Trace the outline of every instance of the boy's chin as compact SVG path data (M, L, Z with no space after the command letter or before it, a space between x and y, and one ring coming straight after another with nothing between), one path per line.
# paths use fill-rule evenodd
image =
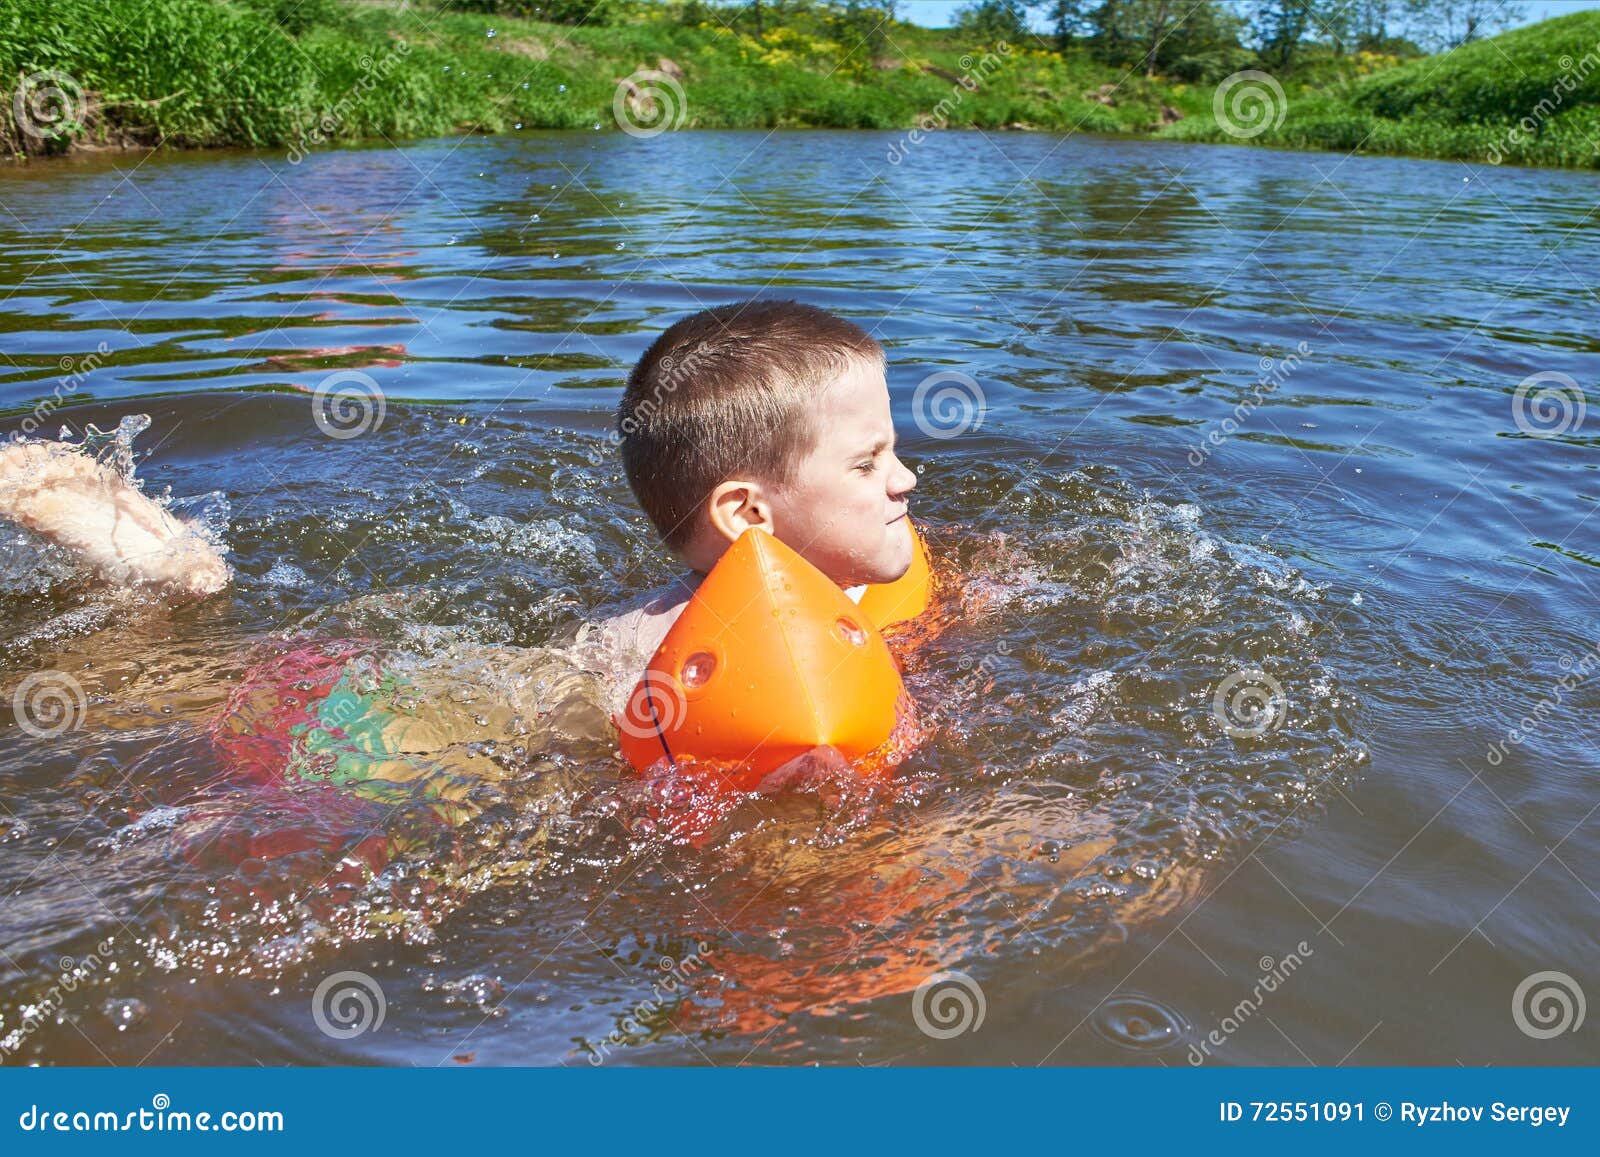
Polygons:
M881 585L894 582L902 577L910 570L913 559L913 551L908 542L904 550L891 552L890 557L884 561L882 565L873 572L874 576L861 580L871 585Z

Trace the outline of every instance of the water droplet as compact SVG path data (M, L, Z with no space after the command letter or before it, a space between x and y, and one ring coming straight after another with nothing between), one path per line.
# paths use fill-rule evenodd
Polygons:
M486 38L494 38L496 35L496 30L492 29L488 29L486 33Z
M141 1025L148 1015L148 1008L145 1003L135 998L112 997L106 1000L102 1006L102 1013L115 1024L119 1031L125 1031L129 1028Z
M515 129L519 130L523 128L522 122L521 124L520 122L515 124Z
M564 83L558 86L558 91L563 93L567 91L567 87Z
M446 1004L457 1006L471 1006L487 1011L492 1009L505 997L505 987L499 979L481 974L473 974L459 980L442 982L439 986L446 994Z
M621 242L618 242L615 247L616 251L622 251L625 247L625 243Z
M1156 1051L1180 1043L1190 1026L1179 1013L1150 998L1135 994L1120 994L1106 999L1093 1015L1094 1028L1101 1036L1112 1043L1138 1051Z

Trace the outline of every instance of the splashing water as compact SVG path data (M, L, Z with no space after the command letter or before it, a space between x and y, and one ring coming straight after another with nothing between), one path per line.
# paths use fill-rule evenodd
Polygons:
M801 1023L911 989L930 970L1003 952L1021 927L1028 950L1069 968L1193 896L1205 871L1307 814L1362 762L1348 698L1318 647L1323 593L1271 552L1210 534L1200 507L1145 497L1110 470L1077 471L1030 499L1027 513L943 528L933 512L925 532L942 565L933 631L920 624L896 638L924 736L887 786L823 774L780 796L727 797L687 781L636 780L616 763L607 717L627 659L595 671L562 645L571 629L526 619L535 634L507 639L501 617L527 587L468 578L338 595L281 579L284 567L318 573L303 533L321 525L383 527L385 553L413 539L437 556L427 574L481 575L480 549L534 568L600 574L647 547L621 527L574 535L565 523L493 510L517 429L477 437L480 461L434 502L405 483L328 487L315 513L288 499L235 523L234 623L196 642L180 630L97 626L53 655L55 666L86 671L85 693L98 705L82 742L97 750L56 798L33 792L30 823L50 829L62 807L87 809L77 855L90 870L151 897L135 922L139 974L285 978L374 939L410 952L455 951L518 912L536 911L552 947L580 920L594 943L620 943L622 928L578 915L587 898L638 888L663 932L685 926L715 942L696 981L703 997L659 1032L801 1035ZM1244 663L1270 685L1271 719L1235 727L1215 689ZM588 496L602 476L579 439L543 433L545 446ZM251 643L246 619L288 595L331 600ZM1018 485L1018 468L973 465L965 491L980 498ZM137 654L140 670L117 677L118 656ZM124 423L121 461L144 424Z

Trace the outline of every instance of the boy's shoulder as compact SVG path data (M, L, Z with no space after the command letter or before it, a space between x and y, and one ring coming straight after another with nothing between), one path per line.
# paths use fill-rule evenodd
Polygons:
M648 663L700 584L703 575L691 574L623 603L600 621L588 625L580 635L580 640L610 656L623 668L641 668ZM845 592L852 601L859 602L867 587L863 585L849 589Z
M598 641L625 655L640 657L641 666L652 656L698 586L700 575L691 575L678 578L668 584L626 602L593 627Z

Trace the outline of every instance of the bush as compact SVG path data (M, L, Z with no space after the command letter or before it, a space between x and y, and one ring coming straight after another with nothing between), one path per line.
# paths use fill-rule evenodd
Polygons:
M1167 74L1172 78L1191 83L1214 83L1244 69L1251 67L1254 61L1254 54L1238 45L1223 45L1176 58L1167 69Z
M299 36L313 27L343 24L346 20L346 9L336 0L232 0L237 4L252 11L262 19L292 36Z
M449 6L456 11L481 13L571 25L605 26L613 22L619 8L615 0L454 0Z
M1443 58L1430 58L1408 63L1363 82L1353 100L1362 109L1389 118L1423 117L1452 122L1498 123L1516 121L1550 98L1564 78L1575 86L1572 92L1561 92L1561 106L1600 103L1600 69L1595 56L1600 37L1600 12L1591 11L1572 14L1456 48ZM1591 66L1582 80L1577 79L1587 55Z

